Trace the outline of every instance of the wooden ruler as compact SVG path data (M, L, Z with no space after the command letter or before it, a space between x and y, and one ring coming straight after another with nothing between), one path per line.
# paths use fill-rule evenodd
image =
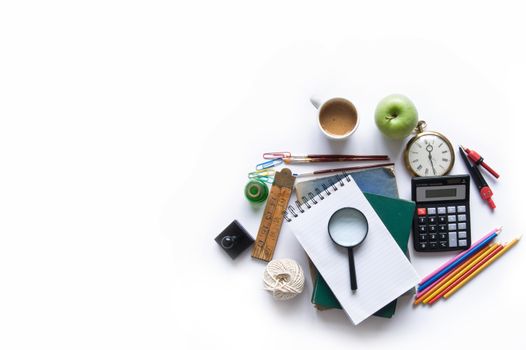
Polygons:
M266 261L270 261L272 259L284 217L293 188L295 178L289 168L283 168L280 172L276 172L260 225L252 253L252 257Z

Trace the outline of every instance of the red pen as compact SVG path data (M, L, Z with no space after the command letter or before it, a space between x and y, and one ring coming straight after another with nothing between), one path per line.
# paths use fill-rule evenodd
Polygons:
M486 163L484 162L484 158L479 155L478 153L473 150L471 150L462 146L461 146L464 151L467 155L476 165L480 165L484 167L488 172L496 178L499 178L500 175L494 170Z

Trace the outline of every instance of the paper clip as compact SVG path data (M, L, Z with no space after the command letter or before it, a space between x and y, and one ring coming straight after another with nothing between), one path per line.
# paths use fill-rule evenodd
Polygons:
M274 180L274 177L268 176L263 176L259 177L253 178L270 184L273 184Z
M257 170L248 174L248 179L263 177L272 177L274 176L276 171L275 170L263 169L261 170Z
M263 154L263 158L266 159L270 159L285 158L289 158L291 157L291 153L289 152L268 152Z
M283 163L283 159L281 158L275 158L259 164L256 166L256 170L261 170L270 168L274 167Z

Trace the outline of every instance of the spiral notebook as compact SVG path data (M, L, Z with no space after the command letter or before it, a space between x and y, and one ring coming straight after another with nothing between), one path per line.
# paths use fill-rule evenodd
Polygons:
M308 198L303 197L302 201L296 200L294 205L289 205L285 218L287 222L283 229L293 233L325 280L353 323L358 324L417 284L418 275L408 260L352 178L345 174L332 184L308 193ZM369 230L367 237L361 245L354 249L354 256L359 289L352 293L350 287L348 257L346 249L335 245L330 238L327 231L329 218L334 212L343 207L353 207L362 211L368 220Z

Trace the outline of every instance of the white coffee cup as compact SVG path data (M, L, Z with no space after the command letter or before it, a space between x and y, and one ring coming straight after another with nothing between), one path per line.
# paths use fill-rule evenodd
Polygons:
M318 109L317 118L319 128L329 139L336 140L342 140L348 137L354 133L358 127L359 123L359 117L355 106L347 99L339 97L332 98L324 101L317 97L313 96L310 100L314 107Z

